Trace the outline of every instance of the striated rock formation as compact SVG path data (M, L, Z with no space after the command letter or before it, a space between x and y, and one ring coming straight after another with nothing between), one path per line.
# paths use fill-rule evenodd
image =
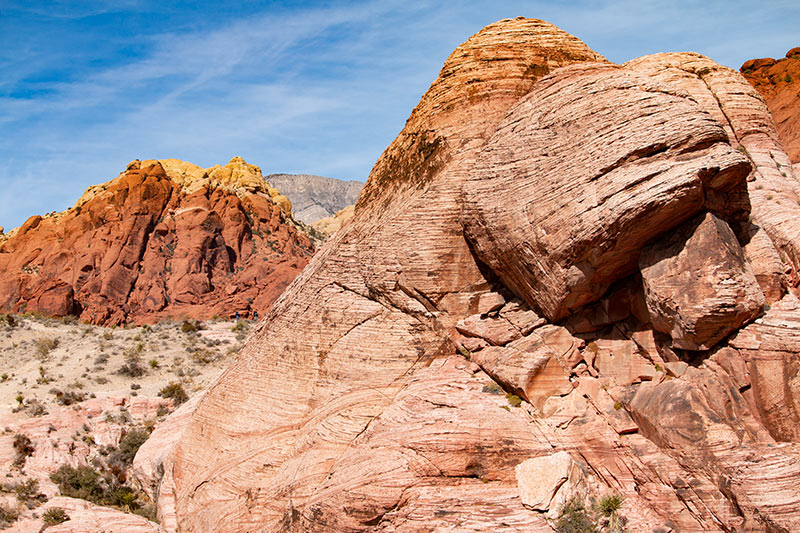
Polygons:
M143 476L178 531L549 531L564 501L616 493L626 498L622 510L631 531L792 531L800 529L800 458L797 433L800 391L794 339L800 308L794 296L800 242L797 182L762 99L739 74L697 54L660 54L613 66L578 39L541 20L514 19L490 25L455 50L397 138L378 160L358 201L353 220L334 235L278 301L233 364L200 401L173 449L148 462L164 465L164 480Z
M355 203L364 184L358 181L347 181L312 175L270 174L264 178L289 198L293 205L295 218L307 224L312 224L324 218L332 217L339 211Z
M253 310L265 311L308 261L314 249L303 227L291 218L291 202L263 181L260 169L236 157L227 165L206 169L177 160L133 162L117 179L89 188L71 209L50 217L33 216L0 243L0 310L17 312L34 311L53 316L77 314L84 320L99 324L154 321L167 315L203 318Z
M800 114L797 109L800 104L800 46L788 51L785 57L777 60L770 58L755 59L745 62L740 69L745 78L755 87L765 100L774 118L778 133L785 149L792 162L796 163L800 162Z

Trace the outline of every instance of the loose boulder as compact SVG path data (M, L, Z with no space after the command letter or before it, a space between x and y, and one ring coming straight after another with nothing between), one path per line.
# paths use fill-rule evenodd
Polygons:
M653 326L656 330L669 334L675 347L688 350L707 350L730 333L755 318L763 310L764 296L733 232L727 224L712 214L707 213L696 218L645 248L639 260L647 304Z

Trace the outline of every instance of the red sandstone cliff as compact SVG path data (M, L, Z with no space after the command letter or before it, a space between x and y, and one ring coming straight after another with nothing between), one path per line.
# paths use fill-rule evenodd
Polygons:
M745 78L755 87L764 98L774 118L776 127L781 140L786 151L793 163L800 163L800 47L789 50L785 57L777 60L770 58L755 59L745 62L740 69Z
M794 295L800 263L800 187L763 100L739 73L696 54L659 54L613 66L574 37L543 21L516 19L492 24L456 48L396 139L377 162L357 204L354 218L323 247L288 289L233 364L203 398L172 452L159 456L164 478L142 480L158 491L161 516L180 531L551 531L560 506L574 496L622 494L630 531L795 531L800 529L800 366L800 303Z
M236 157L226 165L205 169L177 160L134 162L119 177L88 189L70 210L49 217L34 216L0 240L0 311L15 312L33 311L54 316L78 314L82 320L108 325L129 322L150 322L162 317L208 318L240 311L256 310L264 314L311 257L313 248L308 236L291 217L291 203L263 180L260 169Z

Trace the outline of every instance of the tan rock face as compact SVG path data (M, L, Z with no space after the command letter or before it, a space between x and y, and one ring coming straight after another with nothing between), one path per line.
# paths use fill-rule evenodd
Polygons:
M741 100L742 78L697 55L655 56L624 66L609 65L577 39L542 21L517 19L491 25L456 49L396 140L379 159L357 205L353 220L333 236L276 304L236 360L200 402L170 458L168 490L160 495L160 509L174 509L178 531L541 531L550 529L562 500L526 506L546 499L563 475L536 495L521 463L556 454L582 473L586 495L623 494L623 513L639 531L790 531L800 528L800 495L788 488L800 478L795 437L776 422L782 401L756 392L744 370L760 355L758 321L716 343L712 350L690 357L652 323L637 267L644 246L670 236L683 222L712 213L734 230L702 243L717 260L730 252L740 261L730 272L740 276L747 264L739 242L749 239L750 184L768 183L773 167L760 157L772 149L767 110L758 98ZM753 204L754 218L784 258L800 243L771 212L766 197ZM761 367L767 384L795 378L792 367L777 373L770 355ZM679 309L682 323L696 322L702 313ZM760 291L756 276L750 275L745 290ZM763 271L775 272L773 262L764 256ZM707 291L723 291L721 279Z
M647 303L654 329L671 335L674 347L689 350L706 350L733 331L752 320L762 311L764 296L733 232L727 224L712 214L708 213L690 221L644 249L639 261Z
M314 250L308 237L287 213L292 209L269 197L259 169L235 157L228 165L205 170L191 164L175 160L134 162L125 173L104 185L90 188L70 210L51 218L33 217L0 245L0 310L13 312L34 311L53 316L79 314L82 319L98 324L155 321L164 316L206 317L258 310L263 314L306 263Z
M336 212L334 216L322 218L313 223L312 226L319 231L329 236L333 234L340 229L351 220L354 214L355 206L351 205L337 212Z

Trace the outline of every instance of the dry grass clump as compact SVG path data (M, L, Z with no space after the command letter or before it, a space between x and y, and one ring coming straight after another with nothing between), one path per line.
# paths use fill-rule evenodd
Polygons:
M58 346L59 342L57 339L53 339L48 337L42 337L35 340L34 343L35 350L37 357L41 360L45 360L49 356L50 352Z

